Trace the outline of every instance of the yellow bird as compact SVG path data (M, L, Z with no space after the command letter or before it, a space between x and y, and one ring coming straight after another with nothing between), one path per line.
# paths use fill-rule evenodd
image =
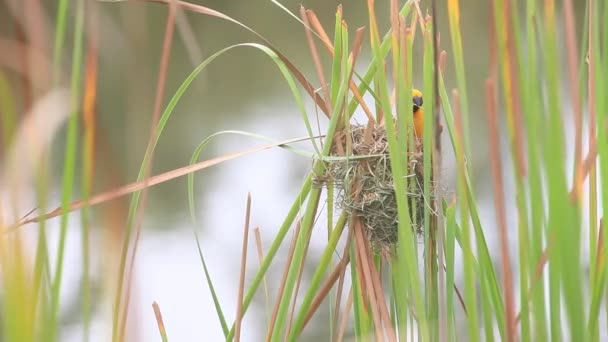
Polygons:
M413 116L414 128L415 134L417 138L422 139L424 131L424 112L422 107L423 103L423 97L422 92L417 89L412 89L413 105Z

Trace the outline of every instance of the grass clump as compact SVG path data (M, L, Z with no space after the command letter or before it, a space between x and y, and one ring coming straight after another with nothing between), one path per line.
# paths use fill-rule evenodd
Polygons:
M369 240L376 251L388 250L397 243L399 222L397 212L397 203L392 170L388 150L388 143L385 126L380 125L351 125L336 134L337 145L332 149L332 155L339 158L329 160L324 175L316 175L315 182L318 186L329 182L337 188L335 200L338 208L346 212L349 216L361 218ZM407 192L412 228L421 236L424 231L424 225L423 218L425 201L423 187L423 157L421 140L416 139L415 150L408 153L408 169L411 173L406 176L410 185Z

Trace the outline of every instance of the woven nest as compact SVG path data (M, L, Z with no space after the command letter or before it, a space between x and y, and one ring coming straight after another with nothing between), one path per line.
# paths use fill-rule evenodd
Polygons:
M353 125L347 130L337 134L335 141L340 144L341 148L334 147L333 156L344 156L343 152L339 153L337 151L352 151L349 155L356 156L370 155L370 157L364 158L334 160L327 162L326 174L315 177L315 184L319 186L331 182L337 189L336 202L338 207L352 216L361 217L365 231L375 250L389 248L397 242L398 234L398 218L396 197L388 152L388 143L384 127L374 127L366 134L367 126ZM409 213L413 229L419 234L423 234L424 226L424 212L425 206L432 202L432 198L425 201L423 187L423 155L420 141L416 141L414 152L408 152L408 169L411 174L407 176L407 189ZM434 197L434 186L431 185L430 196Z

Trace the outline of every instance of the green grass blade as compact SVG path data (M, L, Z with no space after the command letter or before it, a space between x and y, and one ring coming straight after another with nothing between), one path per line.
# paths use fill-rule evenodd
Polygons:
M228 328L223 311L218 298L208 269L204 258L198 234L195 230L194 234L200 259L202 264L205 276L206 282L213 300L217 315L220 322L221 327L225 337L227 337L229 332Z
M311 192L303 218L301 231L297 239L296 246L285 284L285 291L280 301L277 317L271 336L272 341L281 339L282 332L285 326L288 307L291 302L296 280L300 271L303 260L306 241L310 235L318 205L321 189L314 188ZM342 32L338 44L343 44L343 52L341 68L343 72L340 82L339 92L337 98L341 99L345 98L348 88L348 78L352 66L348 65L347 58L348 44L347 46L348 35L344 27L341 24L339 28ZM337 128L342 111L343 101L341 100L333 104L331 118L326 136L326 140L323 147L322 156L329 156L333 143L333 138ZM316 162L313 168L313 174L319 175L324 173L325 167L324 162Z
M68 124L67 137L63 170L61 200L61 206L65 210L69 207L76 175L76 158L78 146L78 135L81 79L83 48L84 12L84 1L77 1L76 8L72 69L71 90L71 115ZM60 232L57 250L57 255L54 278L51 287L50 308L50 315L47 324L48 338L53 341L56 340L59 326L60 292L62 282L66 239L68 222L68 216L67 211L60 217Z
M310 282L309 287L300 305L300 308L292 325L290 335L287 340L296 340L303 327L305 317L310 307L315 295L321 284L321 281L330 264L333 253L341 236L346 222L347 216L345 212L343 212L331 234L330 238L324 251L319 260L318 266L313 275Z

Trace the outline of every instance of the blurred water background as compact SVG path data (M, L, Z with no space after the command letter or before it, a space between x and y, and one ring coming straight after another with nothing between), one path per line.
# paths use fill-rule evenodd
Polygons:
M252 227L259 227L264 247L268 246L311 166L311 160L282 149L273 149L215 166L195 174L198 227L193 227L189 215L185 177L156 186L150 190L136 263L128 337L129 341L159 341L151 303L159 302L170 339L176 341L220 341L223 337L205 281L192 229L200 233L204 253L222 305L231 309L224 313L231 322L235 314L246 196L249 191L252 197ZM99 149L97 192L130 182L136 178L149 136L167 10L166 6L141 2L100 2L95 4L101 23L98 93ZM182 98L167 126L156 150L152 175L186 165L197 145L209 135L222 130L240 130L264 135L277 140L306 136L306 131L289 90L275 65L256 49L239 48L220 57L202 72ZM488 75L489 13L488 1L464 0L460 2L471 113L472 170L475 189L479 195L483 221L494 221L487 158L485 115L483 111L483 82ZM234 17L268 38L304 72L314 84L318 83L303 29L299 23L270 1L217 0L196 2ZM184 41L177 32L172 48L166 90L166 102L196 65L209 55L229 45L260 40L237 25L215 18L185 12L196 45ZM98 251L93 253L94 313L91 341L107 341L111 330L111 298L102 277L95 275L104 271L104 234L111 234L108 219L101 219L103 206L94 212L93 245ZM78 299L81 279L80 229L69 229L66 273L63 341L82 341ZM223 135L215 139L203 153L202 160L265 143L251 138L233 135ZM264 299L259 296L244 322L244 341L260 341L266 333L259 328L268 317ZM300 4L315 11L326 28L332 28L337 1L285 1L280 2L297 14ZM367 25L364 1L343 2L344 14L350 29ZM446 85L455 85L450 49L447 14L439 10L441 45L447 52ZM454 190L453 159L446 147L442 183L449 197ZM317 229L307 260L313 266L326 238L325 229ZM4 8L0 14L0 32L4 35L15 31L15 16ZM275 263L268 275L268 292L273 299L284 265ZM248 274L252 277L259 264L253 242L249 244ZM328 332L316 328L306 328L303 340L325 339ZM378 1L377 12L388 29L388 1ZM62 158L53 158L54 181L59 189ZM492 225L485 225L491 251L497 251ZM44 3L47 21L52 24L56 3ZM57 236L58 219L53 219L48 228L50 237ZM509 218L514 217L513 194L508 192ZM64 142L60 138L53 147L54 153L61 156ZM366 65L370 59L365 45L359 64ZM580 27L584 8L577 6L577 19ZM314 119L315 107L308 101L309 116ZM420 72L415 75L414 84L422 87ZM50 200L51 207L60 203L56 193ZM423 10L430 6L430 1L420 1ZM127 200L121 199L113 205L126 206ZM75 213L70 222L79 222ZM70 64L66 58L66 74ZM446 8L443 0L439 9Z

